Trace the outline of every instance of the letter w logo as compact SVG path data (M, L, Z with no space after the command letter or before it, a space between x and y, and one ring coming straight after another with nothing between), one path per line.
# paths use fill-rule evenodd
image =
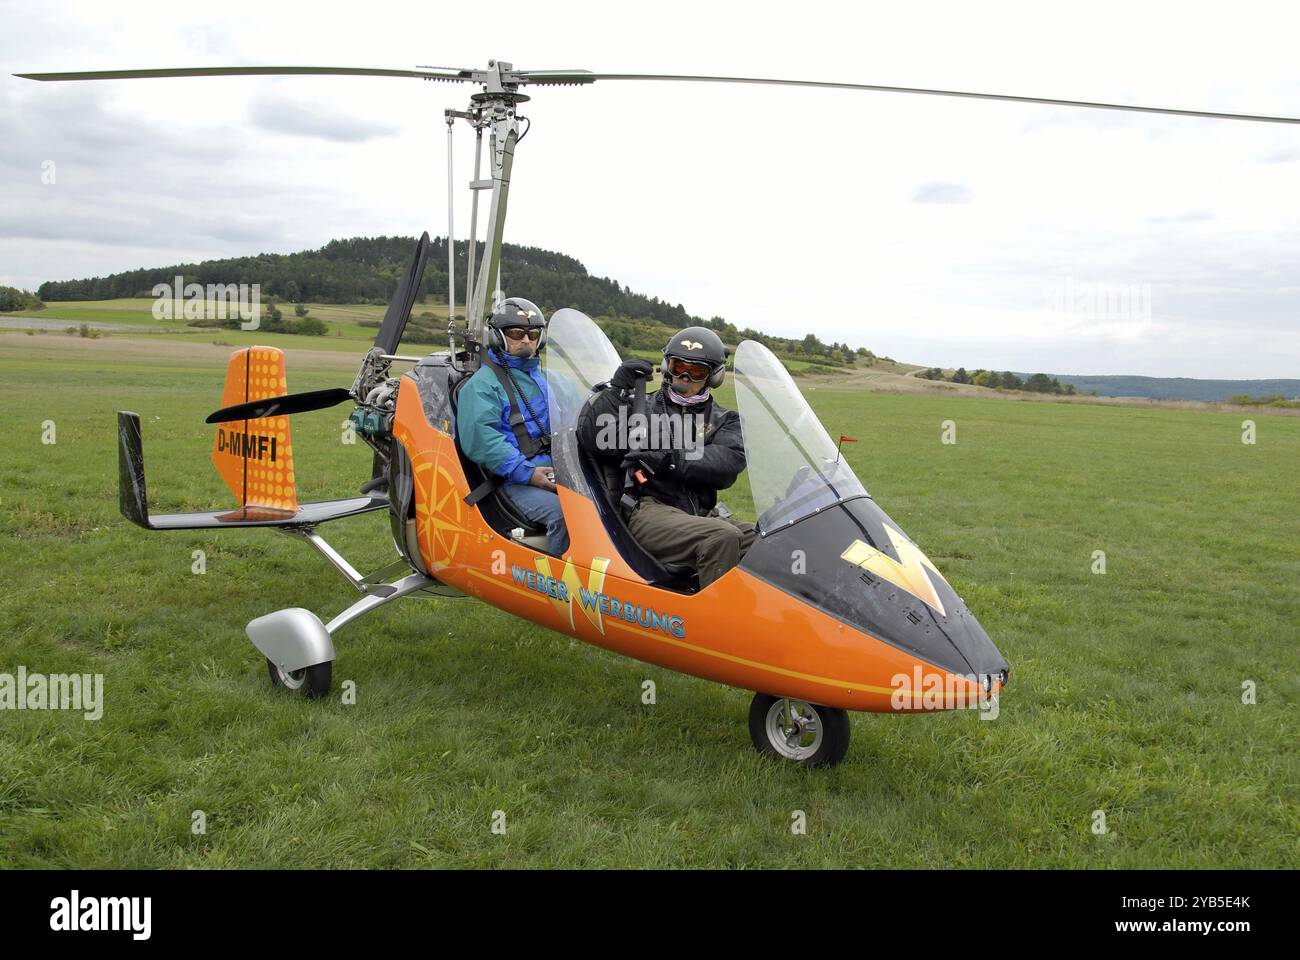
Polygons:
M575 626L573 612L575 604L582 609L583 613L598 631L603 634L603 625L599 608L589 609L580 602L580 589L584 586L579 578L578 569L573 564L571 559L565 559L563 572L559 579L567 586L568 600L549 597L550 602L557 611L567 614L571 626ZM600 593L603 588L606 570L610 562L609 558L592 556L586 589L591 593ZM538 574L547 577L553 576L549 557L539 556L534 559Z
M885 524L885 529L900 560L895 560L890 556L860 540L856 540L840 555L843 560L860 567L893 584L921 600L945 617L946 612L928 574L927 569L940 579L946 581L925 555L899 531Z

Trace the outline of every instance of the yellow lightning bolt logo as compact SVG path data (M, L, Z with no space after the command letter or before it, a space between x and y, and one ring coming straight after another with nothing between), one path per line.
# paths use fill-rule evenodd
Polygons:
M919 548L893 527L885 525L885 529L899 558L895 559L860 540L855 540L841 555L842 559L887 581L921 600L945 617L946 612L926 569L945 582L943 577Z
M603 634L603 624L599 610L591 610L580 602L581 581L578 575L578 570L570 559L565 559L562 573L559 579L567 586L568 600L562 601L554 597L549 598L551 605L563 614L567 614L571 627L575 626L573 612L574 607L578 606L590 622ZM599 593L603 588L606 570L610 563L610 558L592 556L586 587L589 593ZM549 558L538 555L535 559L536 568L541 577L553 577Z

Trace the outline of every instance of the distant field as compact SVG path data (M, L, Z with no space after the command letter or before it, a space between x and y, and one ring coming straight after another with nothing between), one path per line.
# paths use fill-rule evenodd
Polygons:
M326 305L306 304L311 314L320 318L330 326L326 336L303 336L231 329L190 327L184 319L164 320L155 319L152 313L154 301L151 297L101 301L50 302L44 310L6 313L1 316L8 319L31 318L44 322L62 320L74 327L81 322L122 325L122 332L107 330L108 335L137 339L142 337L175 336L198 342L229 344L239 346L262 344L290 349L297 347L316 350L341 350L353 352L359 357L376 333L376 329L361 327L360 321L382 321L385 307L369 305ZM427 311L445 319L447 311L446 304L417 304L414 311L417 315ZM279 304L286 317L293 317L293 307Z
M157 320L152 315L154 300L150 298L130 298L101 301L50 302L45 310L4 313L0 318L11 320L31 318L45 323L63 321L72 326L85 322L108 325L107 335L134 338L179 335L200 342L242 346L262 344L288 349L299 348L355 351L358 357L375 337L376 328L360 326L362 321L382 321L386 307L364 304L304 304L312 315L326 322L330 329L326 336L303 336L189 327L184 320ZM798 360L785 360L786 365L793 373L830 377L848 376L852 371ZM415 304L413 315L432 313L444 325L448 310L446 304ZM875 371L904 372L921 368L913 365L877 363ZM412 349L447 349L445 337L434 344L407 344ZM635 350L630 354L656 359L660 356L657 351ZM292 305L279 304L286 317L292 317ZM110 325L122 325L122 331L113 331Z
M1296 723L1300 595L1300 420L1261 418L1256 445L1241 444L1240 414L873 393L822 384L808 395L827 428L859 437L844 453L877 499L951 579L1013 666L996 721L968 712L927 716L855 715L849 758L834 771L804 771L759 759L744 730L748 695L593 649L466 599L402 601L341 632L334 684L355 680L358 704L300 702L274 691L242 628L253 616L299 604L330 616L357 596L322 560L282 535L249 532L146 534L121 519L117 506L115 409L141 413L151 498L159 512L231 503L208 460L212 433L200 420L217 405L226 350L198 343L104 340L0 334L0 390L10 430L0 458L1 672L103 672L105 715L94 723L64 712L0 712L0 867L790 866L795 867L1294 867L1300 865ZM368 475L367 448L339 444L343 407L294 419L301 497L349 496ZM327 536L360 567L374 567L392 558L385 517L369 515L326 528ZM290 348L290 390L350 383L353 358ZM806 811L807 836L790 834L791 811ZM657 682L658 705L640 703L642 680ZM955 422L957 444L940 444L942 421ZM495 809L509 818L505 836L489 831ZM57 443L41 444L43 420L56 422ZM206 551L206 574L191 573L193 550ZM193 811L206 813L207 834L191 833ZM1096 550L1106 551L1106 574L1090 573ZM1241 703L1243 682L1255 683L1257 704ZM1096 810L1105 811L1107 833L1092 832Z

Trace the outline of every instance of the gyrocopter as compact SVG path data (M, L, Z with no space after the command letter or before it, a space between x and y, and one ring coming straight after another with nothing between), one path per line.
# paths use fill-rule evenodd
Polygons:
M575 309L560 309L550 318L545 352L555 481L571 540L563 557L548 554L543 531L520 516L502 496L471 497L487 478L460 450L456 436L457 392L481 362L486 315L501 296L499 277L504 226L525 87L639 81L751 83L969 98L1262 122L1298 123L1294 118L848 83L754 78L519 70L498 59L482 70L434 68L225 67L21 74L42 81L257 75L383 76L476 84L465 110L446 109L450 193L453 127L463 120L476 134L464 331L455 326L455 245L449 241L449 350L415 358L397 353L428 258L429 236L423 234L351 387L289 394L283 354L277 348L253 346L235 351L229 361L221 409L207 419L216 424L212 460L240 505L223 511L161 515L148 512L139 415L118 412L121 511L149 531L272 527L317 549L361 595L328 622L302 607L273 611L248 623L247 633L276 684L311 697L329 691L337 632L383 604L405 597L472 597L550 629L646 662L755 692L748 717L751 736L758 751L808 765L835 765L845 756L851 732L847 711L906 712L989 703L1007 683L1009 666L952 586L858 480L778 359L762 343L746 340L734 349L732 369L759 534L739 564L701 590L693 569L661 565L631 537L606 478L575 439L576 404L561 399L597 388L619 367L620 355L594 321ZM373 452L372 475L355 498L301 503L297 500L289 416L346 402L355 404L350 419ZM386 510L397 560L363 576L317 532L326 521ZM482 260L476 264L480 194L489 192ZM489 176L481 177L486 132ZM448 241L455 235L449 197ZM394 363L414 364L398 377Z

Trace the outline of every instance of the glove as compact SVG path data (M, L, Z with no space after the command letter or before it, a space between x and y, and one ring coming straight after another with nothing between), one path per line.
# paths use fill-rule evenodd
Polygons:
M626 390L633 388L637 379L642 377L649 378L653 373L653 366L649 361L639 358L634 358L623 362L611 378L610 384L617 389Z
M681 452L676 450L649 450L636 453L630 453L625 457L621 466L624 470L630 468L635 469L639 466L647 467L652 474L658 476L671 476L677 469L680 463Z

